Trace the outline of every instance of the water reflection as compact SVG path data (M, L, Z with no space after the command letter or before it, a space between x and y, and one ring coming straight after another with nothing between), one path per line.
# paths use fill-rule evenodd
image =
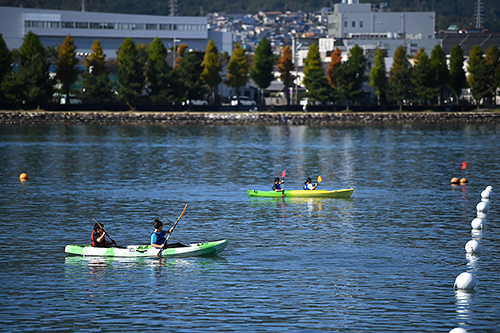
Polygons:
M455 290L455 296L456 302L455 300L456 307L457 319L460 325L466 325L468 320L470 319L471 312L470 307L472 298L475 292L474 291Z

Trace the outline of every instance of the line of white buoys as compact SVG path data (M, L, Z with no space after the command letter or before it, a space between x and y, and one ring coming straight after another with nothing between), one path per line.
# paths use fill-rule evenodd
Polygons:
M449 333L467 333L467 330L466 330L462 328L455 328L451 330L450 329Z
M468 272L464 272L460 274L459 274L455 280L454 289L456 288L461 289L468 290L472 290L475 288L476 284L476 280L473 274L472 274Z
M472 220L471 225L472 229L483 229L484 223L484 219L477 217Z
M476 207L478 213L479 212L487 212L487 211L489 207L487 206L489 206L487 202L482 201L478 203Z
M475 240L471 240L467 242L465 246L465 251L468 253L472 254L476 254L480 253L481 249L481 247L479 241Z
M484 189L481 193L481 198L484 199L489 199L491 194L491 192L485 189L485 191Z

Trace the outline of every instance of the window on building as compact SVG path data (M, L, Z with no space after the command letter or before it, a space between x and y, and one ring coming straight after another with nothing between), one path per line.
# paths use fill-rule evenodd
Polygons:
M363 28L363 21L360 21L359 23L359 27L362 28Z
M88 22L76 22L76 28L81 29L88 29L89 25Z
M346 21L344 21L344 27L347 28L348 24L348 22Z
M61 26L62 28L73 29L75 28L75 22L61 22Z
M158 30L158 24L146 24L146 30Z
M355 28L355 21L352 21L352 27Z
M160 30L173 30L172 28L172 24L160 24L159 27Z

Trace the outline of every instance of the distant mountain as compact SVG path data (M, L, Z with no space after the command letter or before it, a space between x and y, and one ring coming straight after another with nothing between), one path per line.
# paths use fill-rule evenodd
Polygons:
M322 8L332 6L340 1L320 0L251 0L191 0L187 1L177 0L177 16L203 16L215 12L224 12L228 14L255 14L261 11L318 11ZM359 0L363 3L370 3L379 8L381 3L385 3L393 11L436 11L436 30L444 30L451 25L456 25L461 29L475 29L475 11L477 0L375 0L371 1ZM160 15L170 15L170 0L85 0L85 11L137 14ZM82 0L0 0L0 6L71 10L81 10ZM491 31L500 32L500 9L499 0L481 0L483 7L483 27Z

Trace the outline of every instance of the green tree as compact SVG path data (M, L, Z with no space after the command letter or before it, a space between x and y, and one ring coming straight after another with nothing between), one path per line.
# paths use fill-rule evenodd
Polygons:
M268 88L271 83L275 78L273 71L275 59L269 40L267 38L263 38L259 43L255 51L254 60L252 68L250 72L250 76L259 88L260 90L261 102L263 99L265 103L263 91Z
M479 64L483 58L484 55L482 50L479 45L476 44L471 48L469 52L469 56L467 64L467 70L469 74L467 78L468 83L471 88L474 83L475 78L474 75L474 68L479 65Z
M133 105L135 101L141 94L143 90L145 78L143 73L144 65L141 61L134 42L130 38L126 38L119 48L117 59L119 64L118 77L119 82L118 97L128 103Z
M317 44L311 44L304 62L304 77L303 81L304 85L307 90L306 95L311 102L320 101L325 104L331 100L333 95L332 90L325 75L324 69L322 63L319 52L319 48Z
M385 57L384 53L381 49L377 48L373 62L373 66L370 72L370 79L369 83L375 90L375 94L377 97L377 104L380 105L381 103L381 97L385 96L387 85L387 76L385 64Z
M33 101L37 103L37 110L42 102L48 100L52 97L54 83L49 74L49 65L47 52L41 43L38 36L30 31L25 37L19 53L20 62L17 71L12 71L4 80L2 84L2 89L7 98L18 101L21 100L29 102Z
M106 56L103 52L102 46L98 40L95 40L91 48L92 52L85 60L85 65L86 71L84 85L85 89L85 93L90 99L99 101L101 104L105 101L111 99L113 95L113 84L109 78L106 63Z
M107 72L106 65L106 59L105 61L106 56L103 52L103 50L99 40L95 40L91 48L92 52L85 60L85 66L86 72L95 75L99 75Z
M463 67L464 63L464 58L463 51L458 43L452 50L450 56L449 61L450 75L449 86L452 92L455 96L455 102L458 106L459 102L459 99L461 95L461 91L467 86L467 81L465 71Z
M438 104L441 104L444 91L449 83L450 79L450 75L447 63L447 59L445 53L441 47L438 43L431 52L430 63L432 71L436 74L435 83L435 87L438 91Z
M201 65L203 68L203 70L200 77L207 86L210 92L210 100L211 104L215 104L215 92L218 85L222 82L222 78L220 74L222 70L221 65L219 58L219 52L212 39L210 39L206 47L203 61Z
M149 48L147 63L147 70L146 79L148 84L150 97L154 101L161 101L165 102L169 100L168 92L171 86L171 67L166 63L167 51L162 41L157 36L151 44Z
M439 93L439 88L437 88L437 72L434 71L432 67L428 56L425 52L424 48L421 48L416 54L411 78L412 82L412 97L416 102L427 104L428 101L431 101L437 97Z
M496 96L500 87L500 49L496 45L492 45L485 51L485 60L491 71L490 77L491 87L491 96Z
M367 78L365 74L367 61L363 53L363 49L356 44L349 52L349 56L347 61L341 64L337 70L337 85L336 94L338 99L341 100L346 101L347 106L347 110L349 110L349 104L351 100L358 102L363 98L363 85Z
M242 48L238 41L234 46L231 58L227 66L227 75L225 80L225 84L229 86L234 88L238 96L240 95L239 90L240 88L245 86L249 80L249 66L248 61L246 55L246 50Z
M403 101L408 99L410 97L411 81L411 68L406 56L406 52L404 46L399 46L396 50L394 55L393 64L390 70L388 81L388 85L387 94L389 99L393 101L397 101L400 112L402 109Z
M279 74L278 78L283 84L285 88L285 94L288 106L290 103L290 88L293 87L296 76L292 74L295 69L292 59L292 55L291 51L290 46L286 45L282 52L282 56L278 62L278 68Z
M478 107L479 107L483 98L487 99L491 97L491 84L490 79L492 76L492 72L491 68L487 65L482 49L478 45L474 45L469 53L469 57L467 66L467 70L469 73L467 80L470 87L473 96L476 101Z
M207 89L204 83L201 79L201 74L203 69L201 65L202 61L202 58L200 54L195 52L187 52L181 58L175 70L177 72L179 85L183 92L180 96L182 100L204 99L207 93Z
M3 38L2 34L0 34L0 88L5 76L10 73L13 60L13 59L12 55L7 46ZM2 92L0 89L0 98L2 98Z
M62 91L66 96L66 100L69 104L70 96L70 86L75 82L78 77L78 70L76 69L76 65L78 61L75 54L76 47L73 40L69 34L59 49L58 55L58 59L56 73L56 77L62 85Z

